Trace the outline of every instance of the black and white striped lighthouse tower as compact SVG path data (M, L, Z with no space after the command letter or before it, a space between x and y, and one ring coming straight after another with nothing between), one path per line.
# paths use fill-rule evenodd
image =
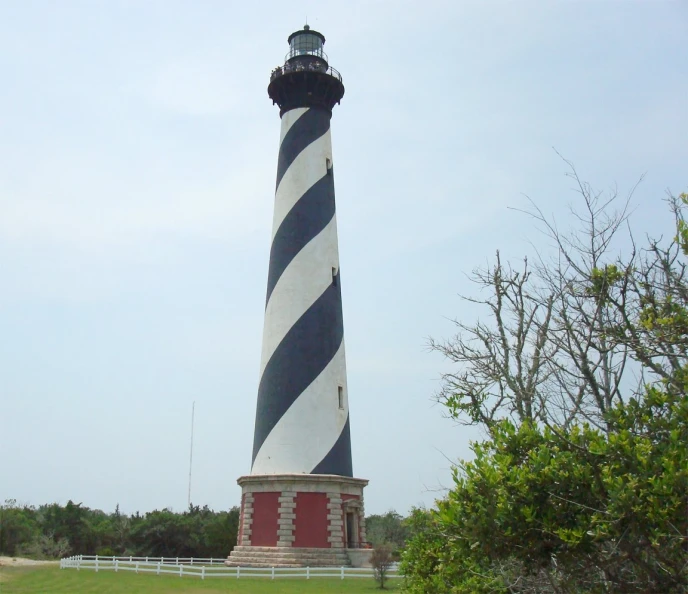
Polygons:
M325 36L307 26L289 36L289 50L283 65L273 70L267 94L280 109L281 128L260 372L251 474L237 480L242 488L242 506L238 544L227 563L242 565L306 565L357 564L366 557L363 489L367 480L353 478L338 248L330 122L333 108L345 94L341 74L330 67L324 50Z

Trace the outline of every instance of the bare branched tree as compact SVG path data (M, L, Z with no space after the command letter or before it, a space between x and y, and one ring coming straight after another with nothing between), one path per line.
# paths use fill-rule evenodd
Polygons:
M671 260L677 249L668 252L655 243L649 253L638 254L627 223L630 201L635 187L623 198L614 190L607 194L596 192L580 179L573 165L567 161L581 204L580 208L571 208L571 215L579 227L568 233L559 229L556 222L533 203L523 213L531 217L554 246L554 257L538 253L534 267L526 259L517 270L503 262L498 251L492 268L474 270L471 279L486 298L462 296L464 300L484 306L489 313L488 320L470 324L455 320L458 332L454 338L443 342L430 339L429 346L458 365L458 370L445 374L437 399L457 422L481 425L489 429L498 419L509 418L518 423L530 421L565 429L575 422L585 421L605 430L607 411L638 387L638 378L629 373L629 358L644 362L649 356L660 375L664 363L656 361L631 323L644 300L652 299L655 291L664 295L681 286L681 279L668 278L675 273ZM622 235L634 247L622 261L615 246ZM637 270L644 271L645 281L638 276Z
M472 326L455 319L459 332L453 339L441 343L430 338L430 348L440 352L453 362L460 364L460 371L443 375L443 388L438 398L457 421L489 426L496 420L506 415L519 421L544 419L546 401L539 388L547 382L552 371L544 363L556 357L556 347L548 341L554 298L531 295L531 272L525 259L521 270L516 270L503 264L497 251L497 262L491 270L475 270L471 280L482 289L487 288L490 294L486 299L461 297L467 301L485 306L490 313L490 323L479 322Z

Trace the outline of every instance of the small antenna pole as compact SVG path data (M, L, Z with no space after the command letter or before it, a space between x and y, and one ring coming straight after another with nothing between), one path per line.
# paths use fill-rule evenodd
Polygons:
M195 408L195 400L192 405L191 426L190 456L189 469L188 492L188 506L190 509L191 503L191 484L192 472L193 450L194 424Z

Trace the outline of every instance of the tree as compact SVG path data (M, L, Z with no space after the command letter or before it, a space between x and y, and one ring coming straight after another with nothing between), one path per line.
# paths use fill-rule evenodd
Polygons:
M112 545L115 554L124 554L130 535L131 521L129 517L121 513L119 504L117 504L114 512L111 516L111 523L113 536Z
M14 556L20 547L25 543L30 542L38 536L39 530L36 520L36 514L34 509L28 506L19 506L15 499L6 500L4 504L0 506L0 553L10 556Z
M370 560L374 573L374 579L378 582L380 589L385 589L385 580L386 582L388 572L394 562L393 555L392 546L388 544L382 544L374 549L372 554Z
M377 547L386 543L392 545L394 554L403 547L408 535L408 530L404 518L394 510L390 510L386 513L381 515L374 514L366 518L366 537L373 547Z
M203 527L203 549L196 555L204 557L226 557L231 551L237 541L238 533L240 509L236 506L225 512L217 512L209 516Z
M488 309L490 321L470 324L455 320L459 333L449 341L430 341L430 347L461 366L459 372L445 375L439 400L456 420L488 427L500 418L511 418L518 423L526 420L564 427L582 421L604 426L604 415L622 396L621 382L628 364L629 344L609 335L609 330L632 322L624 316L641 297L628 292L643 290L637 283L630 283L636 265L642 265L640 256L634 252L627 261L615 261L614 251L621 231L627 224L630 196L616 209L618 194L605 197L581 181L572 166L571 174L583 202L581 212L572 210L571 217L582 225L577 231L565 234L533 204L527 213L557 247L557 253L551 260L540 255L532 267L526 258L519 269L503 263L498 251L494 267L474 271L472 278L486 298L463 297Z
M514 269L498 259L491 269L476 271L473 278L489 297L476 300L490 312L489 321L473 324L457 321L458 335L447 342L432 341L430 346L458 364L458 371L446 375L438 399L455 421L483 426L488 439L472 445L476 459L457 465L453 488L436 509L414 519L425 527L413 536L401 563L411 592L682 592L688 585L688 526L686 519L688 484L686 379L688 372L688 290L685 257L688 252L688 228L683 215L688 196L669 199L676 227L671 240L650 240L644 250L629 235L630 253L621 259L616 244L628 221L628 197L617 211L618 196L604 197L580 181L573 167L571 171L583 201L583 210L572 215L583 227L566 235L533 204L528 212L557 248L556 256Z
M185 513L179 514L167 509L156 510L134 520L130 532L130 543L133 554L150 556L191 557L223 557L228 555L237 539L239 511L236 506L227 512L215 512L206 506L202 508L191 505Z
M64 507L56 503L39 507L38 515L42 533L58 541L65 539L69 544L72 552L77 552L83 554L95 554L95 550L91 549L89 545L89 527L86 522L91 510L86 507L82 507L82 503L74 503L70 499Z

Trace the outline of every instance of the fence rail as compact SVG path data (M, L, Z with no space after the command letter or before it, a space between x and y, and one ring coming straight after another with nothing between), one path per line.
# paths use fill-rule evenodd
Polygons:
M62 559L62 561L69 561L79 559L83 563L87 563L97 561L101 563L107 560L132 563L133 562L158 563L177 565L224 565L226 558L204 558L182 557L124 556L75 555L74 556Z
M145 557L112 557L77 555L60 560L60 569L84 569L97 571L132 571L139 573L171 574L173 575L205 578L218 577L232 577L237 579L255 577L276 579L287 578L340 578L372 578L374 574L372 568L330 567L298 567L294 568L274 567L228 567L224 565L224 559ZM395 566L388 571L387 578L402 578Z

